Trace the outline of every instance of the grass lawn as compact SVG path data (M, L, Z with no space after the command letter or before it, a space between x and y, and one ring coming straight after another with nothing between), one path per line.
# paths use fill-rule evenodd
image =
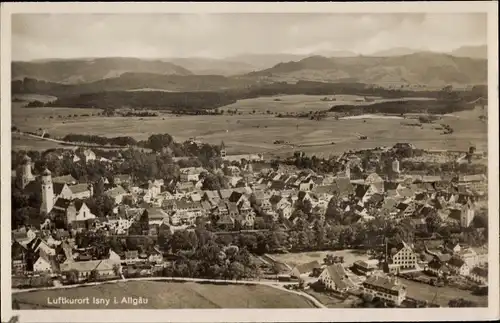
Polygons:
M450 299L461 298L476 302L481 306L488 306L488 296L480 296L474 295L469 291L446 286L444 287L438 287L412 281L405 279L399 278L400 282L407 286L407 296L420 300L425 300L432 301L437 293L436 299L433 301L446 308Z
M317 292L311 289L307 289L305 292L315 298L328 308L351 308L354 303L360 302L360 299L354 296L349 296L347 299L343 300L339 298L333 297L321 292Z
M345 265L349 266L353 263L358 260L368 260L369 256L360 251L354 250L342 250L338 251L326 251L304 252L298 253L276 254L271 255L277 260L286 263L292 267L296 265L310 262L316 260L321 263L323 263L323 259L329 254L333 254L335 256L343 256Z
M149 281L131 281L93 286L65 289L30 292L13 294L13 298L19 302L21 309L59 308L66 309L99 309L103 308L116 309L122 308L163 309L202 308L311 308L315 307L310 301L301 296L261 285L256 286L236 285L218 285L208 284ZM108 307L101 305L59 305L55 307L47 307L47 297L56 298L60 296L71 298L94 297L112 299ZM148 299L148 304L135 306L123 304L112 305L114 296L119 301L124 297L142 297Z

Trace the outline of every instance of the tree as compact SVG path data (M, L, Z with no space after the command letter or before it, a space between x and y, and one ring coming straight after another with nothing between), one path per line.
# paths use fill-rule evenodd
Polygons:
M441 227L442 223L442 220L436 212L434 212L425 218L427 226L429 232L432 233L437 232L437 230Z
M79 272L75 269L69 270L66 274L67 279L70 284L74 284L78 283L79 279Z
M240 262L236 261L233 261L229 266L229 271L228 275L231 279L235 279L237 280L243 277L245 268L244 267Z
M97 281L99 279L99 275L98 271L94 269L94 270L91 271L88 278L88 281L93 282Z

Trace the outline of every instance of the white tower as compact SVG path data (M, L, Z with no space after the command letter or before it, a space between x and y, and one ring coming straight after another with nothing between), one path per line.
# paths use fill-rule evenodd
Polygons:
M392 168L393 172L398 173L399 175L400 171L400 164L398 159L395 159L392 163Z
M48 214L52 209L54 205L55 200L54 195L53 185L51 176L51 172L46 168L41 175L41 180L42 202L40 212L43 214Z
M349 162L348 161L345 167L345 176L350 179L351 177L351 163Z
M28 185L28 184L34 180L34 177L32 173L32 165L31 158L27 155L26 155L23 160L22 164L19 167L16 174L18 183L22 190L23 189Z

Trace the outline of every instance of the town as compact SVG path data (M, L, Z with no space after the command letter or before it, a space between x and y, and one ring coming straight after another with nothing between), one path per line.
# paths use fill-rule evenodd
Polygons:
M287 159L262 155L229 155L224 144L211 145L192 140L178 145L168 134L151 136L149 140L151 151L140 149L50 149L42 153L35 151L12 151L12 289L19 290L137 279L180 278L234 282L264 282L307 295L328 308L331 301L338 307L444 307L483 306L476 301L477 297L488 293L488 210L487 155L471 146L468 152L425 150L403 142L393 146L347 152L327 159L307 155L299 150ZM438 301L440 288L462 292L444 302ZM175 157L172 148L183 147L187 157ZM293 255L320 254L316 259ZM419 293L430 288L437 292ZM14 308L21 306L14 297Z

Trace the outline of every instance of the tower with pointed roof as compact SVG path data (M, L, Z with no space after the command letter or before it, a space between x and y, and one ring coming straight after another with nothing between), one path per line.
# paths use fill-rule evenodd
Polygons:
M225 141L221 141L220 148L220 156L221 158L225 158L226 156L226 148L224 142Z
M31 159L27 154L23 159L22 163L18 168L16 174L18 185L19 185L21 189L23 189L31 182L35 179L32 173L32 164L33 166Z
M52 181L51 172L46 168L41 175L41 183L42 201L40 211L43 214L48 214L52 209L54 205L55 201L53 185Z

